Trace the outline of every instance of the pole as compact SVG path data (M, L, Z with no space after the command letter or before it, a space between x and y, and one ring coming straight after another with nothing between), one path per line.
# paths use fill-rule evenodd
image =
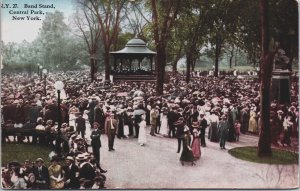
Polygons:
M42 81L42 70L40 70L40 81Z
M46 96L47 95L46 88L46 74L44 74L44 95Z
M38 64L37 68L38 68L37 72L38 76L40 75L39 71L40 73L39 66Z
M58 116L57 120L58 118L58 130L56 140L56 152L58 157L61 157L61 144L60 146L61 142L61 115L60 100L60 90L58 90L57 89L58 99L57 116L58 114L57 118Z

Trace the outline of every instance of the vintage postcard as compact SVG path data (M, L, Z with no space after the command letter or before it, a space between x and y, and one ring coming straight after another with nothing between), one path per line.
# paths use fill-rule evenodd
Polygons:
M43 190L58 189L231 189L299 189L299 183L299 33L298 2L293 0L102 0L1 0L1 156L1 189L39 189Z

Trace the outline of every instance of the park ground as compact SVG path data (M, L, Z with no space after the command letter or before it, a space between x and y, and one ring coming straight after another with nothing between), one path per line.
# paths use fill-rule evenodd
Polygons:
M201 149L202 154L200 160L197 161L195 166L186 163L183 167L179 161L180 153L176 153L177 149L177 139L166 138L159 135L154 137L147 134L147 145L141 146L137 143L137 139L131 138L120 139L116 138L115 143L115 151L109 152L108 145L107 136L103 135L101 138L102 142L101 153L101 167L109 171L106 174L107 178L106 187L110 189L159 189L157 188L182 189L190 188L199 189L274 189L282 188L286 189L299 187L299 168L298 164L290 165L278 165L260 164L241 160L233 157L227 151L233 148L244 146L257 146L258 140L258 136L248 135L241 135L239 142L230 143L226 143L227 150L220 150L218 143L211 143L206 136L207 147ZM88 129L87 138L90 132ZM149 126L146 131L149 132Z

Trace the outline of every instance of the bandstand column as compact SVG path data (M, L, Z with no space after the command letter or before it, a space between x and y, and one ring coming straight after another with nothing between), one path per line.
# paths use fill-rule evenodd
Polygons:
M130 57L129 62L129 68L131 72L132 70L132 59Z
M117 57L114 57L114 72L116 72L117 64Z
M150 67L151 73L153 70L153 65L152 67L153 61L153 57L151 55L150 60Z

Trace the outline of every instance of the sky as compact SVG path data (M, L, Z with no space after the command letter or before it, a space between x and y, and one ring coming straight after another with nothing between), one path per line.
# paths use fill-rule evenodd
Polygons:
M37 11L40 10L44 13L49 12L53 12L56 10L63 12L65 17L65 23L68 24L69 22L69 18L74 11L74 6L75 0L0 0L4 7L7 5L4 4L9 4L10 8L1 8L1 38L6 45L9 42L14 42L19 43L25 40L31 43L37 36L40 28L41 28L43 20L46 14L38 14L42 20L27 20L26 16L30 16L35 17L35 14L10 14L9 11L24 11L28 10L29 12L33 10ZM25 4L32 5L37 5L39 7L39 4L48 5L54 4L53 5L55 8L24 8ZM13 20L12 17L14 16L21 17L25 17L25 20ZM15 5L12 4L17 4L18 8L11 8Z

